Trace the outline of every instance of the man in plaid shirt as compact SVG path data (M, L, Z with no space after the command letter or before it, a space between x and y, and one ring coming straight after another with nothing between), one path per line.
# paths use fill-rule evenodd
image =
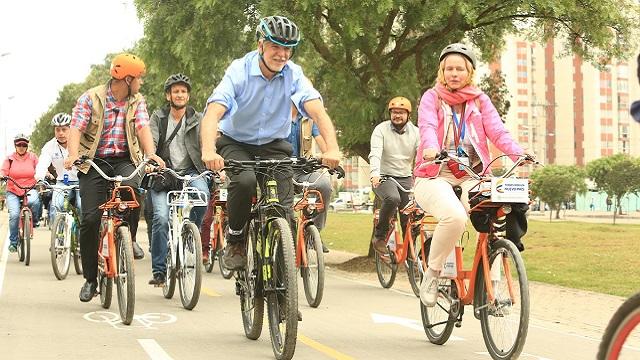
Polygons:
M110 71L112 78L107 84L90 89L79 98L73 110L69 141L69 156L65 162L65 167L69 168L80 155L89 156L109 176L129 176L142 159L142 155L157 162L164 168L164 162L156 155L149 123L149 117L144 98L139 92L145 70L145 63L135 56L128 54L120 54L113 59ZM98 172L86 164L77 167L82 201L82 221L80 227L80 242L84 277L86 281L81 289L79 297L81 301L88 302L97 294L97 256L101 213L98 208L107 198L108 182L102 178ZM130 211L128 222L131 228L131 233L135 235L139 218L139 208ZM137 175L133 180L121 183L135 188L139 187L141 176ZM139 246L134 241L134 257L141 258L145 255Z

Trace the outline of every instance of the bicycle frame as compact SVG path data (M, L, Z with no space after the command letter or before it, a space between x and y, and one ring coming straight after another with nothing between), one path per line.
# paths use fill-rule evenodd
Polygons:
M296 267L308 267L308 261L304 237L304 230L308 223L312 221L312 217L309 213L320 211L324 209L324 202L321 193L317 190L311 190L306 187L303 192L303 196L294 206L294 211L298 211L300 215L299 216L297 222L296 247ZM304 209L313 210L305 212Z
M190 180L183 180L183 188L178 191L169 191L167 194L167 203L170 207L170 216L168 240L169 246L173 249L182 249L182 237L180 234L185 223L189 221L190 212L194 206L207 206L206 194L194 187L186 186ZM177 262L178 255L181 264L184 260L184 255L183 251L171 251L171 266L175 269ZM196 195L197 199L192 199L189 195Z
M65 214L65 221L69 229L72 229L72 224L74 221L77 227L79 223L78 218L78 211L75 207L71 205L69 198L70 191L79 189L79 185L65 185L61 186L53 185L49 187L54 191L60 191L64 193L63 207L60 209L56 209L58 214ZM72 241L71 237L73 232L70 231L64 234L64 248L70 248L72 245ZM75 195L79 197L79 194ZM57 229L53 229L54 231Z
M210 202L210 206L213 206L213 224L212 229L211 244L213 249L218 249L224 247L224 229L223 225L226 214L226 199L227 189L217 188L214 192L212 201Z

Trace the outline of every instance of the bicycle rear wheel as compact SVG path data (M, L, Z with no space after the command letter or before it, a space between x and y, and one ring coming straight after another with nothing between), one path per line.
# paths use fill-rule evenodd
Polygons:
M526 340L528 328L530 303L527 278L525 266L519 251L512 242L506 239L501 239L493 242L490 246L489 262L491 267L490 273L494 296L494 301L490 303L488 299L484 276L484 272L480 266L478 269L477 284L474 302L474 311L480 319L484 342L490 355L494 359L509 359L516 358L520 355Z
M31 249L32 227L32 222L31 215L28 211L24 211L23 214L24 223L23 234L23 239L22 243L24 247L24 260L25 266L29 266L30 264Z
M135 301L135 278L133 264L133 253L131 235L128 226L119 226L116 233L116 244L117 248L116 257L116 283L120 316L123 324L127 325L131 324L134 315Z
M183 307L188 310L192 310L197 304L200 296L202 275L201 270L202 256L201 241L200 234L197 227L194 223L187 221L184 225L181 233L182 239L182 250L183 259L180 270L178 275L181 300Z
M419 300L422 321L425 333L431 343L439 345L442 345L448 341L454 328L455 322L460 309L456 308L459 305L455 281L448 279L438 279L439 294L436 303L433 307L427 307ZM451 301L457 301L454 303Z
M105 309L109 309L111 304L112 298L113 279L107 278L104 274L105 265L103 259L99 257L98 262L99 266L98 271L97 280L100 293L100 300L101 306ZM98 248L101 249L101 246Z
M272 347L276 359L291 359L294 355L296 344L298 321L297 315L298 311L298 298L294 246L290 226L285 218L277 218L269 222L267 239L269 239L270 247L269 251L272 269L267 269L267 274L270 278L265 279L266 287L265 293L267 298L269 327Z
M408 278L412 289L415 295L419 298L419 290L422 279L427 266L423 260L421 254L422 256L423 248L428 244L421 244L421 240L423 237L424 232L419 229L414 232L412 228L412 239L411 239L413 247L412 253L409 253L405 262L406 269L408 274ZM427 254L424 259L428 259Z
M391 256L389 252L382 254L376 252L374 255L375 257L376 270L379 282L383 288L389 288L393 286L397 273L397 264L393 261Z
M609 322L602 338L597 356L597 360L606 360L631 359L637 356L637 352L628 353L624 351L624 344L629 337L638 335L640 320L640 293L637 293L628 299L618 308Z
M305 294L308 304L312 307L318 307L321 302L323 295L325 271L321 239L319 231L315 225L311 224L305 227L304 232L304 241L307 257L307 266L300 269L304 287Z
M50 254L52 267L55 277L59 280L65 279L69 271L71 256L71 249L65 242L66 235L69 230L67 224L65 213L58 213L55 217L51 231Z
M219 234L219 238L218 242L220 250L217 253L220 258L223 254L224 242L223 234L227 232L228 228L228 227L225 220L225 226L223 227L222 234ZM230 270L223 266L222 261L218 261L219 266L221 274L224 279L229 279L234 276L232 275L234 274L233 270Z
M250 339L255 340L260 337L262 330L264 314L264 304L263 285L260 271L261 267L260 254L258 254L256 247L258 231L253 220L247 225L248 233L246 244L247 264L245 269L236 271L236 289L240 296L242 320L246 337Z

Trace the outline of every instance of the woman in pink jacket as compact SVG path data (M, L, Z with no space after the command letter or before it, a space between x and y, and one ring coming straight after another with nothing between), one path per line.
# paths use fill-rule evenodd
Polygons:
M29 139L26 135L19 134L14 139L15 152L7 157L4 161L0 170L0 176L6 176L10 177L23 187L30 187L36 183L35 176L35 171L38 159L34 153L28 151ZM7 181L7 196L6 201L9 212L10 242L9 252L16 252L16 247L18 239L19 224L20 202L25 192L17 186L11 181ZM34 216L34 227L39 217L40 201L38 193L34 188L28 192L28 204Z
M438 219L431 244L428 262L428 270L421 284L420 297L422 303L428 306L435 305L437 298L437 280L446 258L464 232L469 208L468 201L468 192L476 183L456 164L436 164L430 163L442 149L480 171L485 170L491 160L487 143L488 139L500 150L515 157L524 153L523 149L514 141L504 126L499 115L487 95L473 85L473 77L476 65L476 58L470 48L463 44L456 43L446 46L441 53L436 85L424 93L419 104L418 120L421 142L418 152L421 158L416 160L415 177L415 192L416 200L423 209ZM461 200L458 199L452 187L456 185L462 186Z

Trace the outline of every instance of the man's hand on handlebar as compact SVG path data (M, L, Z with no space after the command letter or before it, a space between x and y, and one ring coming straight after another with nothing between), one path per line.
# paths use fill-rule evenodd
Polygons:
M215 171L219 171L224 168L224 159L217 152L213 151L202 151L202 160L207 169Z
M155 162L159 168L160 169L166 168L164 167L166 166L165 161L156 154L150 154L145 157L148 160Z
M370 178L373 189L374 188L377 188L380 184L380 177L378 176L374 176Z
M69 155L64 161L64 168L67 170L71 170L71 169L75 162L79 159L78 155L73 155L69 154Z
M322 154L322 163L332 169L338 168L341 157L342 157L339 151L328 151Z

